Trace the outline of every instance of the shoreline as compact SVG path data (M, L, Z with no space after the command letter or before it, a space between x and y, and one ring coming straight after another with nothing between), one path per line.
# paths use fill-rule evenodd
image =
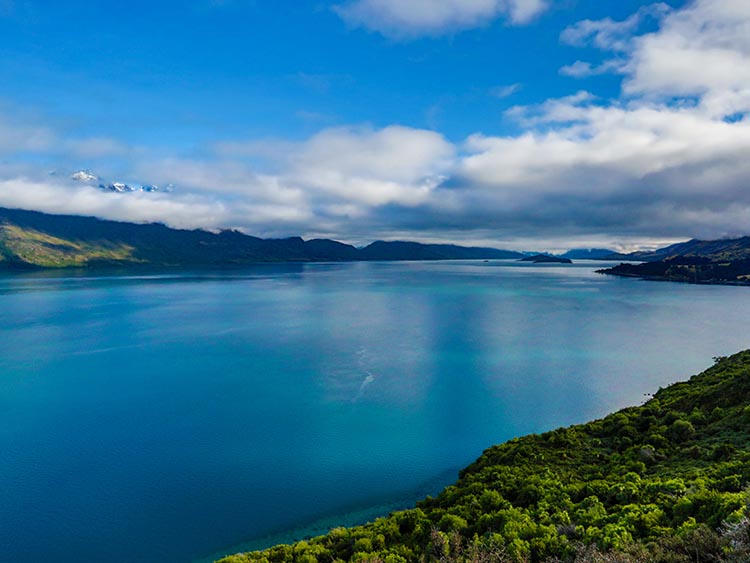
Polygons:
M407 495L399 495L389 500L365 506L352 507L338 512L321 515L312 520L295 524L290 527L264 534L240 543L229 546L206 556L191 560L186 563L214 563L220 559L233 554L264 550L280 544L288 544L327 534L331 529L342 527L351 527L363 525L396 511L414 508L417 502L429 496L436 495L456 480L461 467L457 467L446 471L425 482Z
M637 279L646 281L669 282L696 285L714 285L729 286L746 287L750 286L750 281L748 282L725 280L694 280L645 275L641 275L632 273L624 273L608 271L610 269L604 269L600 270L596 270L595 273L617 277Z

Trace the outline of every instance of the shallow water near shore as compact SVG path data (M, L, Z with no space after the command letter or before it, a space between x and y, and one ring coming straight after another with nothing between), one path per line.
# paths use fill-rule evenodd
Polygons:
M188 562L312 534L335 525L357 523L437 491L486 447L516 436L589 420L623 406L641 403L649 392L708 367L712 359L750 346L750 288L659 283L594 274L605 263L581 261L571 266L500 261L262 265L229 271L111 273L99 276L84 271L0 275L0 560L22 563L52 560L61 563L100 560L112 563Z

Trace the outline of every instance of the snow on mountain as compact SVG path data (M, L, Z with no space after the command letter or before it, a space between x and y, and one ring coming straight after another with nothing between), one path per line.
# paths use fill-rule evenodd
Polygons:
M156 185L145 185L139 187L140 191L147 192L172 192L174 189L174 185L170 183L165 186L161 187Z
M118 193L141 192L153 193L158 192L172 192L174 188L172 184L162 187L151 184L143 184L145 185L133 184L133 185L118 181L114 182L105 181L90 171L88 170L80 170L69 176L72 180L91 185L96 185L101 191Z
M76 172L71 175L71 179L82 182L94 182L99 181L99 178L89 170L81 170Z
M118 182L107 184L99 184L100 189L107 191L111 191L121 193L136 191L134 190L136 189L124 183Z

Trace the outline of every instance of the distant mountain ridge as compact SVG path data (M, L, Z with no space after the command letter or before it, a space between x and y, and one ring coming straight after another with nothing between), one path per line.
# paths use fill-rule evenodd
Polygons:
M264 239L229 230L214 233L202 230L185 230L173 229L161 224L138 224L105 220L89 217L47 214L34 211L0 208L0 268L45 268L119 266L226 266L266 262L300 262L400 260L491 259L523 258L522 253L491 248L467 247L443 244L426 244L404 241L377 241L362 248L327 239L304 240L299 237L280 239Z
M405 241L376 241L361 249L358 249L359 260L432 260L455 259L511 259L523 257L524 254L513 251L482 247L465 247L449 244L427 244Z
M590 260L603 259L616 253L613 249L597 248L578 248L576 249L571 249L564 253L559 255L562 258L567 258L573 260L588 259Z
M623 263L612 268L599 270L599 273L628 277L636 277L653 280L711 284L750 285L750 236L732 239L723 239L711 241L693 240L675 244L653 251L611 255L606 259L643 262L639 264Z
M706 258L713 261L733 261L750 259L750 235L740 238L712 240L702 240L694 239L684 242L678 243L652 251L639 251L625 254L615 253L605 257L609 260L633 260L649 262L666 260L685 257L690 258Z

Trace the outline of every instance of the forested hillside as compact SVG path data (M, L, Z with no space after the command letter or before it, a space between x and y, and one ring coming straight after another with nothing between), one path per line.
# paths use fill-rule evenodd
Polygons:
M693 239L688 241L675 244L652 251L639 251L627 254L614 253L603 258L607 260L616 260L657 261L672 260L678 258L700 258L716 262L741 261L750 260L750 236L732 239L704 240Z
M393 260L487 259L520 258L522 254L506 250L410 242L374 242L363 249L328 239L303 240L299 237L279 239L263 239L232 230L224 230L217 233L201 230L173 229L161 224L139 224L102 220L92 217L53 215L31 211L0 208L0 268L11 269L119 266L198 266L202 267L243 265L260 262L291 262Z
M226 557L221 563L300 563L350 561L417 562L489 562L712 563L750 561L750 527L747 510L750 475L750 350L725 358L717 358L714 366L685 382L660 390L643 405L625 409L597 421L516 439L488 449L479 459L460 473L458 480L435 497L425 499L412 509L394 513L361 527L334 529L324 536L263 551Z

